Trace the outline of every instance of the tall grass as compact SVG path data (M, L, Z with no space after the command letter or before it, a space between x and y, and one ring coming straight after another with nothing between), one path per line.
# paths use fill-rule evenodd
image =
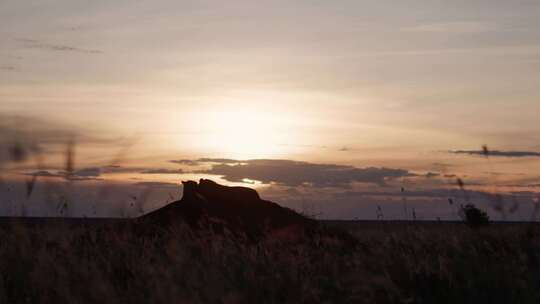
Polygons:
M357 240L352 242L336 228L324 228L310 232L291 229L270 232L267 237L255 243L226 231L218 232L212 228L213 219L207 219L201 230L193 230L181 223L155 233L130 224L74 225L62 221L39 227L13 222L0 224L0 302L5 303L537 303L540 298L540 259L540 236L537 228L528 231L523 224L500 224L473 233L464 226L450 223L408 225L395 223L372 227L357 223L348 228Z

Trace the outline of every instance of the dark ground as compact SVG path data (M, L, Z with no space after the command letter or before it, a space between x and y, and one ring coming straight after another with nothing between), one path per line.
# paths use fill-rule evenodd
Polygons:
M0 303L326 303L540 303L540 224L494 223L486 227L472 229L460 222L312 221L270 202L260 200L256 194L240 189L221 188L202 181L193 195L149 216L134 220L120 219L42 219L0 218Z
M509 223L495 224L475 231L460 223L414 222L361 222L333 221L325 222L315 231L285 229L273 231L256 242L226 232L217 232L209 222L196 231L184 224L173 225L157 234L140 236L138 230L123 220L87 220L79 221L58 219L33 221L29 226L27 220L0 219L0 303L540 303L540 225ZM334 230L348 230L357 241L352 242Z

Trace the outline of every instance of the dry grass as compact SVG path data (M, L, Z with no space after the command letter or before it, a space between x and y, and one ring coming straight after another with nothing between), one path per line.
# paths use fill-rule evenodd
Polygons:
M347 235L330 228L308 233L293 229L274 232L258 243L248 243L241 238L207 229L193 231L180 223L163 232L151 233L127 222L82 226L60 221L44 225L33 226L4 222L0 229L0 303L323 303L538 303L540 278L540 236L535 228L519 224L499 224L474 232L463 225L443 223L377 223L365 226L358 224L349 227L358 242L351 242Z

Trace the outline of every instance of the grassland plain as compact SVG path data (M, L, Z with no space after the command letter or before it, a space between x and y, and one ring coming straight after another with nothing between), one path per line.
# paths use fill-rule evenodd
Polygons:
M271 231L264 237L255 242L224 230L215 231L215 219L206 218L196 230L181 222L159 232L145 233L140 227L127 221L89 220L84 223L65 220L47 220L47 224L30 225L23 220L2 218L0 226L0 303L537 303L540 299L540 226L514 223L494 224L474 231L461 223L414 222L323 222L310 231L286 228Z

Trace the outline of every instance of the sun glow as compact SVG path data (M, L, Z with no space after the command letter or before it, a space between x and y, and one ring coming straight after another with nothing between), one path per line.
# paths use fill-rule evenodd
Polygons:
M210 151L216 155L224 157L239 159L260 158L265 158L276 157L287 153L284 143L289 142L293 135L287 132L283 117L276 114L254 109L224 109L202 113L197 116L198 121L193 122L199 126L198 146L205 151Z

